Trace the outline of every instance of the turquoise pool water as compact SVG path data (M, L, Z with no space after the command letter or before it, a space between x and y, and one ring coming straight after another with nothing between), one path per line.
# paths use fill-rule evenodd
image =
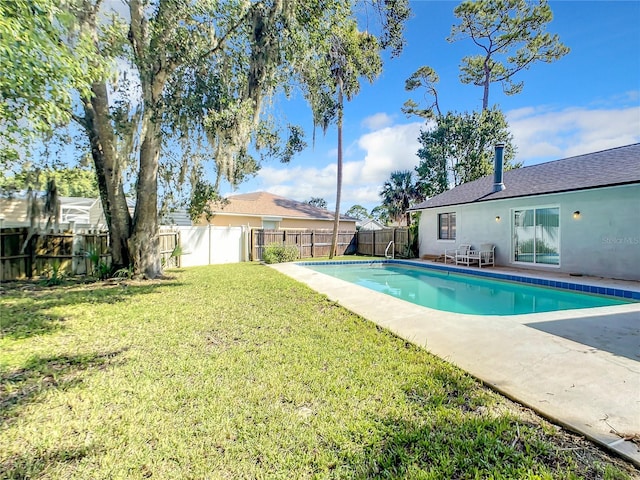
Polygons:
M304 264L305 267L334 277L426 307L450 312L479 315L512 315L617 305L632 303L623 299L562 290L484 278L425 268L376 263L372 264L352 264L340 265Z

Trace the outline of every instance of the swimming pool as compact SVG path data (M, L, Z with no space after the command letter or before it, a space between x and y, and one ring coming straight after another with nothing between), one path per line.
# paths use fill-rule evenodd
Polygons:
M382 262L368 263L359 263L343 264L301 263L304 267L419 305L439 310L458 313L480 315L512 315L628 304L631 300L526 284L462 274L445 270Z

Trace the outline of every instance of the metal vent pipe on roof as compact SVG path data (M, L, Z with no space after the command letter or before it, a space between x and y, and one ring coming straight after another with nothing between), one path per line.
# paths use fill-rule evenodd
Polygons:
M506 188L503 182L503 156L505 144L503 143L497 143L495 146L494 174L494 179L493 192L498 192L504 190Z

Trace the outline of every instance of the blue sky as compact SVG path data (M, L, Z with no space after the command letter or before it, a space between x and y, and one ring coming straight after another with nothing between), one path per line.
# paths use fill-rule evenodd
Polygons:
M517 159L528 165L628 144L640 142L640 1L549 1L555 18L548 28L549 33L557 33L572 52L553 64L537 63L515 79L524 82L524 90L517 96L505 96L499 84L492 85L489 104L497 104L506 115L518 150ZM408 118L399 110L409 97L419 100L422 93L404 91L404 80L423 64L433 67L440 77L439 96L441 109L461 112L481 109L482 88L463 84L458 79L460 58L480 52L469 40L447 43L450 29L456 20L452 12L459 1L414 1L410 2L414 15L407 25L405 49L401 57L385 61L384 70L376 82L363 85L360 94L346 105L344 127L344 174L341 213L356 203L370 210L380 203L378 192L392 170L413 169L417 164L418 134L425 125L418 117ZM256 177L244 183L234 192L225 186L222 194L245 193L262 190L301 201L316 197L323 197L331 210L335 208L337 137L334 126L324 135L318 130L314 149L310 146L288 164L267 161ZM309 138L313 128L311 115L302 98L294 96L290 101L277 101L273 107L276 115L303 126Z

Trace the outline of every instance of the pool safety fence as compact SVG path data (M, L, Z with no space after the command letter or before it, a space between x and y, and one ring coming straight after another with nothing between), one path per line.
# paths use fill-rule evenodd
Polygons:
M389 228L378 230L361 230L357 232L357 251L358 255L377 256L384 257L387 246L393 241L394 257L405 258L411 258L415 256L411 250L412 239L408 228Z
M346 255L353 254L384 257L389 243L393 241L394 257L401 258L411 258L415 256L411 251L411 236L408 228L389 228L380 230L342 231L338 233L337 250L337 255ZM329 256L331 246L332 230L274 230L252 229L251 238L251 260L262 260L265 246L273 244L297 246L300 259L309 258L325 257Z
M332 230L274 230L252 229L251 238L251 260L262 260L265 247L272 244L283 245L294 245L298 248L299 254L299 258L308 258L325 257L329 256L332 240ZM356 253L356 232L352 231L339 231L337 241L337 255L344 255Z

